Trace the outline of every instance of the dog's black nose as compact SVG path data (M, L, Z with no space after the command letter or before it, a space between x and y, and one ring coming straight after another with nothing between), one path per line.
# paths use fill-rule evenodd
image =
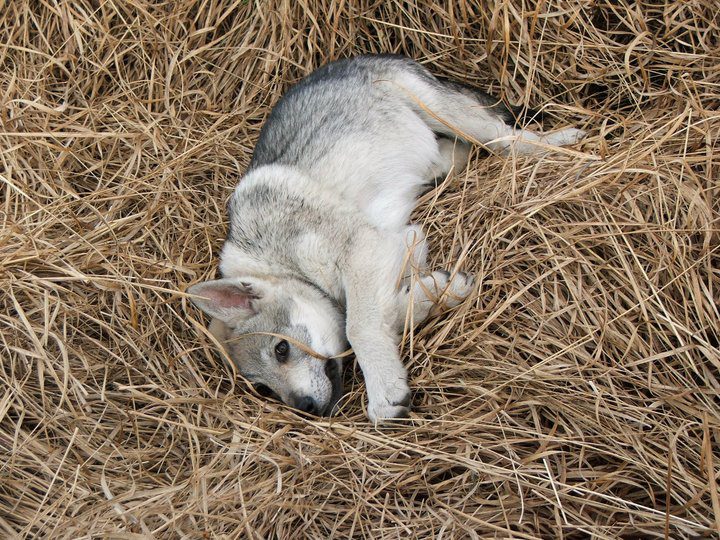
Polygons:
M314 399L308 396L305 396L298 399L296 403L296 408L302 411L306 412L310 414L317 414L317 405Z

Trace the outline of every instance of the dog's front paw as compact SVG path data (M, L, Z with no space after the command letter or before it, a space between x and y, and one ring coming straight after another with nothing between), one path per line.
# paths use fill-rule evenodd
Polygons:
M406 418L409 416L411 401L411 393L406 381L401 380L390 386L385 386L383 393L369 393L368 412L369 419L374 422L380 422L387 420L402 418Z
M433 285L435 297L435 302L451 308L458 305L472 292L474 285L474 276L463 272L457 272L453 277L448 271L435 271L425 279L428 281L427 285Z
M445 303L450 307L454 307L460 304L472 291L474 287L474 277L471 275L464 272L457 272L456 274L450 282L447 292Z

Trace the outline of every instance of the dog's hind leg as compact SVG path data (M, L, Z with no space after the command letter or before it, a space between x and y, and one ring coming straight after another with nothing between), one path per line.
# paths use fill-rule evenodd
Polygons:
M415 69L403 70L395 76L394 81L405 100L434 132L450 137L459 137L470 142L478 142L495 151L506 153L513 149L518 153L531 154L547 151L551 147L563 146L576 143L584 137L585 131L573 128L568 128L551 133L538 133L515 127L512 115L501 103L478 90L456 83L438 80L423 68L416 65Z
M444 180L447 175L452 171L456 174L465 169L468 162L470 150L470 145L461 139L454 137L447 137L443 135L437 137L438 151L438 159L432 164L427 176L428 181L436 184Z

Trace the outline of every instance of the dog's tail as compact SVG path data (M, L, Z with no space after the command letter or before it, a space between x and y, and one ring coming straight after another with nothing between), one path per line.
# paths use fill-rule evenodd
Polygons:
M408 103L434 132L450 137L458 137L467 141L481 144L495 151L507 152L513 147L517 152L527 154L543 152L550 147L564 146L578 142L586 134L581 129L569 128L546 134L533 132L516 126L516 117L500 102L476 89L450 81L439 80L417 64L413 64L415 69L405 70L397 78L396 82Z

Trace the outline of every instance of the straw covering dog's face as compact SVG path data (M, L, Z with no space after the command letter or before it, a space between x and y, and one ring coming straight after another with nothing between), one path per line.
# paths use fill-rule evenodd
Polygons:
M209 281L193 286L187 291L196 296L192 301L213 318L210 329L244 377L254 384L266 387L288 405L312 414L330 415L343 393L341 359L316 359L307 349L325 357L338 356L346 347L342 318L336 306L320 293L293 281L274 281L253 277Z

